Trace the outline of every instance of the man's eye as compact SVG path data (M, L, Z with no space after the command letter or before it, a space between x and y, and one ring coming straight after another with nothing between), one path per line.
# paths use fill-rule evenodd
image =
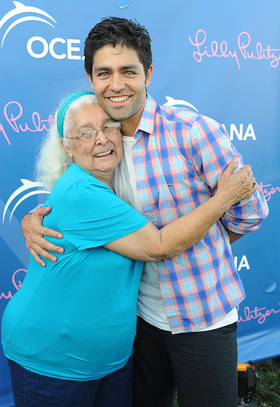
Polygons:
M107 72L102 72L97 75L100 77L105 77L109 75L109 73Z
M125 71L125 75L129 76L134 75L135 75L135 72L131 71Z

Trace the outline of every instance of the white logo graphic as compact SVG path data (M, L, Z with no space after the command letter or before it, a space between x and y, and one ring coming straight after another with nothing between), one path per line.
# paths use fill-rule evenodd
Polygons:
M1 44L1 48L3 47L4 41L7 35L11 30L13 28L19 24L23 22L30 21L37 21L42 22L54 27L52 23L44 18L32 15L28 15L24 17L20 17L20 15L25 14L29 14L34 13L46 17L56 23L56 22L49 14L42 10L38 8L30 6L26 6L18 1L13 1L15 8L7 13L0 21L0 31L5 23L11 19L16 16L16 20L12 23L9 26L6 30L3 36Z
M224 124L222 124L228 135L230 140L232 141L236 139L240 141L246 141L247 139L256 140L256 137L253 126L251 123L247 126L241 123L239 126L234 124L229 124L229 129L227 130ZM181 105L186 106L198 112L198 111L195 106L186 101L172 98L173 97L166 96L166 102L163 106L174 106Z
M169 106L184 105L189 107L193 109L197 112L199 111L191 104L190 103L183 100L180 100L172 98L173 97L166 96L166 98L167 102L163 105L165 106Z
M38 182L33 182L29 180L25 179L21 179L21 181L23 185L15 190L14 192L9 198L4 208L2 222L4 223L7 210L13 200L18 197L21 193L24 193L29 190L35 188L42 188L42 184ZM10 215L9 222L10 224L12 216L15 210L20 204L22 202L29 197L34 195L41 194L49 194L49 192L45 190L41 189L36 189L36 190L29 192L28 192L19 199L14 206Z

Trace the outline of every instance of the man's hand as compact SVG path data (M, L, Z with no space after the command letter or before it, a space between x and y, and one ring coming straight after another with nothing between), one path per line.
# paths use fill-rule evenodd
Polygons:
M51 212L51 207L44 207L36 209L33 213L25 215L21 223L21 226L23 234L26 240L26 245L31 254L34 258L40 265L45 266L45 262L41 259L40 255L41 256L53 262L57 261L57 257L52 254L48 252L50 251L60 253L64 252L63 248L55 245L46 240L43 236L53 237L58 239L62 239L62 234L58 232L48 228L42 226L43 217Z

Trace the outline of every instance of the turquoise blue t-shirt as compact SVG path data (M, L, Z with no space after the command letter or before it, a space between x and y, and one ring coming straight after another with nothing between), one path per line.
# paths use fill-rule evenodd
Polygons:
M21 288L9 302L4 313L2 324L2 340L4 352L6 356L30 371L55 378L86 381L100 378L123 367L131 355L136 328L137 297L143 264L101 247L102 245L127 235L143 227L148 220L115 195L110 188L73 163L57 182L45 205L52 205L52 212L44 218L44 225L63 232L63 239L58 243L65 248L64 254L59 255L56 264L48 261L46 267L42 267L31 257L27 273Z

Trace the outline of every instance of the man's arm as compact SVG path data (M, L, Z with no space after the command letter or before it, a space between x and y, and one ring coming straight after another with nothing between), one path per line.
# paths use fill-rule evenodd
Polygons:
M37 209L31 213L27 214L23 219L21 223L22 232L26 240L26 245L31 254L34 258L40 265L45 266L45 262L41 259L40 255L41 256L53 262L57 261L57 257L50 253L48 251L59 253L63 253L64 249L51 243L47 240L42 237L47 236L56 238L61 240L62 236L61 233L46 227L42 226L42 222L45 215L49 214L51 210L51 207L43 207Z
M240 160L240 164L237 170L242 167L243 159L231 142L224 128L215 121L204 116L199 116L193 124L191 132L189 132L186 138L186 149L192 159L193 165L196 171L208 187L212 194L215 193L218 180L224 169L233 158L237 156ZM257 184L257 189L251 197L238 203L224 213L221 220L226 229L230 230L229 235L231 243L241 236L252 231L259 229L262 221L268 214L268 207L261 189Z

